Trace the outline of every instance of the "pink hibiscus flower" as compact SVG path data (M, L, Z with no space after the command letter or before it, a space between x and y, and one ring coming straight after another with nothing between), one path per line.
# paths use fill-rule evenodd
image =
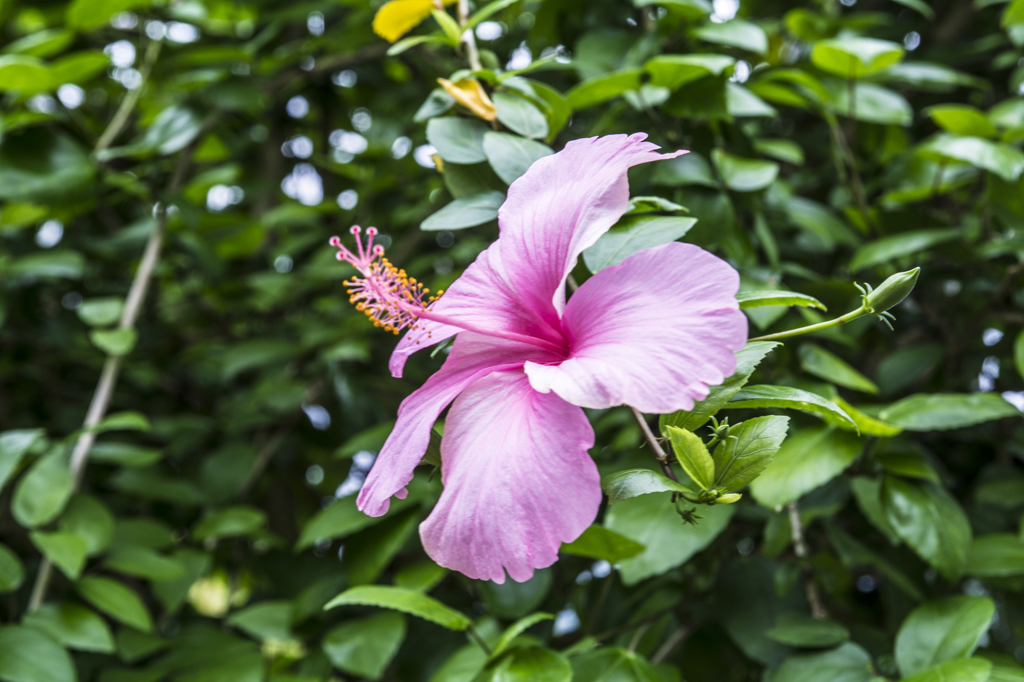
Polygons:
M506 571L516 581L528 580L535 570L555 563L561 543L574 540L595 520L602 496L598 471L588 452L595 435L581 407L600 409L626 404L652 414L690 408L735 369L734 351L746 344L747 324L735 298L740 276L726 262L692 244L672 243L642 251L588 279L566 303L565 283L580 254L618 221L629 205L627 170L632 166L685 153L658 154L644 134L607 136L570 142L557 154L540 159L512 185L499 212L500 238L478 257L442 297L434 301L427 290L383 259L383 249L373 246L374 228L355 254L340 246L339 258L353 263L363 276L347 282L353 301L379 325L395 332L408 328L391 357L390 370L399 377L409 354L456 334L448 360L426 383L401 403L396 424L358 496L358 508L373 517L386 513L392 495L402 498L428 444L433 423L451 402L441 446L443 495L419 531L425 551L439 564L474 578L503 583Z

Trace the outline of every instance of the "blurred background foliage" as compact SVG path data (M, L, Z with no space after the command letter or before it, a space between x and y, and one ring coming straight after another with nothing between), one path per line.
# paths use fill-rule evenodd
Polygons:
M423 22L392 47L372 31L377 2L234 0L0 0L0 670L0 679L20 682L313 681L341 679L859 682L872 680L1024 681L1024 432L1021 428L1024 241L1024 1L852 0L791 3L768 0L524 0L448 8L447 20L408 0ZM407 498L380 520L358 514L353 500L405 397L443 360L423 353L399 381L385 367L393 342L348 305L328 238L356 223L380 228L391 259L434 289L444 288L497 236L496 213L507 186L535 160L578 137L638 131L689 156L634 169L632 214L583 257L575 281L644 247L680 238L712 250L740 269L752 336L820 322L859 306L853 280L877 284L894 272L922 266L915 292L895 309L895 332L870 317L782 344L753 346L722 406L733 421L768 417L790 437L738 504L701 508L696 526L684 523L664 492L621 499L558 562L525 583L480 583L438 568L424 554L415 531L441 489L431 463L424 464ZM589 413L599 438L593 453L604 475L659 467L628 408ZM458 36L468 20L479 51L475 74ZM701 419L679 414L660 421L708 434Z

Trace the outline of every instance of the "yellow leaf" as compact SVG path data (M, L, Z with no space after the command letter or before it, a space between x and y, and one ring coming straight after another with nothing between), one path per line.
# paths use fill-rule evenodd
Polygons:
M497 117L497 109L479 82L471 78L464 78L454 83L440 77L438 81L442 88L460 104L482 119L493 122Z
M381 7L375 15L372 26L375 33L393 43L419 24L430 15L432 10L441 6L440 0L436 2L429 0L392 0ZM453 4L457 0L443 0L444 5Z

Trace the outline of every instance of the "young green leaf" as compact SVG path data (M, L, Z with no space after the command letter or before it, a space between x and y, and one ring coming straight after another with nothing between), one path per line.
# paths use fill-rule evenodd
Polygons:
M769 465L785 440L790 418L781 416L766 416L748 420L732 427L728 438L717 446L714 453L714 487L723 492L735 491L754 481Z
M660 473L647 469L635 469L617 473L602 478L602 487L609 499L609 505L613 505L623 500L643 495L660 492L685 492L691 494L695 493L685 486L670 479Z
M827 307L815 298L801 293L786 291L748 291L737 293L736 297L740 304L740 309L747 309L768 306L788 306L811 307L826 311Z
M424 594L403 588L377 585L364 585L349 589L333 599L324 606L324 611L344 605L359 605L376 606L400 611L426 619L448 629L460 631L465 630L470 626L472 621L463 614Z
M670 426L664 431L669 438L676 457L683 469L703 490L709 490L715 482L715 463L703 441L694 432Z
M850 389L874 394L878 394L878 387L850 365L836 355L814 344L804 342L800 347L799 354L801 368L814 376Z

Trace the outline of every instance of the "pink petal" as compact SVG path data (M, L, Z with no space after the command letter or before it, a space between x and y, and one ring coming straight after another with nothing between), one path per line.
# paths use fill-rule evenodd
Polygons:
M421 387L406 398L399 407L396 425L383 447L357 499L357 507L370 516L380 516L387 512L391 495L404 498L403 489L408 483L428 446L431 428L440 414L457 395L474 382L492 372L521 367L526 360L551 361L553 355L534 346L481 335L465 331L458 336L444 365Z
M502 264L497 241L477 257L477 258L432 307L432 311L484 328L517 333L547 339L560 344L564 343L559 327L552 327L526 306L509 282ZM459 328L428 320L420 320L415 328L409 330L399 342L391 357L389 367L394 377L401 377L407 357L461 331Z
M594 521L601 501L600 477L587 451L594 443L594 433L582 410L551 394L536 393L521 370L494 373L476 382L457 399L448 415L442 446L442 470L445 489L436 507L419 529L424 549L438 564L459 571L472 578L504 582L505 570L516 582L528 580L536 569L555 563L561 543L574 540Z
M572 346L570 358L560 364L525 363L525 371L535 389L542 392L552 391L570 403L590 408L606 408L627 403L646 413L665 413L692 408L694 400L705 398L710 385L720 384L735 368L735 351L745 346L748 324L735 299L740 275L724 261L695 245L672 243L637 253L616 266L605 268L582 285L567 303L563 322Z
M686 151L656 154L657 145L645 141L646 134L640 133L630 136L618 135L576 140L568 143L562 151L536 161L527 172L511 185L507 199L499 211L501 256L511 283L529 307L537 311L554 327L565 305L564 284L579 255L619 220L627 208L629 197L627 170L634 165L678 156Z

